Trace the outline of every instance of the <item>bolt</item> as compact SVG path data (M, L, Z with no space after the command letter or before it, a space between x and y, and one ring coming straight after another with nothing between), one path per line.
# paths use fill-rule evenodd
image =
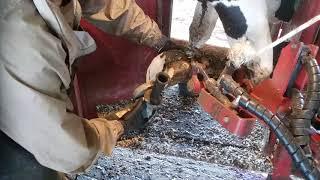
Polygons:
M298 47L297 46L296 44L292 44L291 47L292 48L294 49Z
M225 123L229 123L230 119L229 117L224 117L223 120Z

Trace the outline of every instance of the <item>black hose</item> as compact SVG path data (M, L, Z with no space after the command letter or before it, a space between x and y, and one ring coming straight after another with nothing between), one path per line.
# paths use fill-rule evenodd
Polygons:
M312 152L310 146L310 139L311 123L315 116L320 105L320 70L319 66L317 62L313 57L309 56L305 56L303 60L304 65L306 70L308 74L308 78L309 80L305 99L304 100L304 104L302 109L294 109L288 118L290 121L290 125L291 131L294 137L296 142L304 151L306 156L312 161Z
M291 122L291 115L294 114L303 109L304 103L304 97L302 93L297 89L293 88L291 91L291 112L289 113L281 113L277 114L278 116L282 121L291 131L292 133Z
M164 89L164 88L168 83L170 78L168 74L164 72L159 72L156 77L156 81L155 81L151 92L150 99L150 103L153 105L159 105L161 102L161 98L162 98L161 94Z
M316 113L320 106L320 68L318 64L316 59L312 58L311 56L307 56L304 60L305 61L305 65L308 75L309 83L307 89L306 95L304 108L302 109L307 109L313 112L314 113Z
M224 90L237 98L237 105L247 110L258 118L263 120L270 128L276 135L280 142L286 149L294 162L305 178L311 180L315 180L320 179L320 173L318 169L313 166L312 162L306 157L304 152L302 148L297 144L295 139L289 129L282 123L280 119L269 110L262 105L258 104L255 100L251 100L250 97L240 85L233 81L233 79L229 76L225 76L220 81L221 85Z
M319 170L315 167L313 165L309 158L305 154L304 150L297 144L295 139L288 128L282 123L280 119L269 110L264 107L264 106L259 104L245 96L239 96L238 102L240 107L246 109L260 119L262 119L270 128L276 135L280 142L286 149L298 168L306 179L312 180L316 180L320 179L320 174Z
M134 104L132 109L121 117L122 120L121 121L124 127L124 128L125 133L129 133L127 132L134 130L139 130L145 127L145 126L149 119L154 115L155 111L150 105L143 100L143 98L139 98Z

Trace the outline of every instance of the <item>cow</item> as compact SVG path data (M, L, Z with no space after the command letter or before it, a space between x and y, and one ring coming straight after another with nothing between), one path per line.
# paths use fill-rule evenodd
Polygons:
M199 48L205 44L210 37L218 18L220 18L227 36L230 47L229 56L229 64L233 65L235 68L239 68L244 64L253 74L253 82L257 83L269 77L273 70L273 50L268 50L256 56L256 52L272 42L270 33L269 22L277 17L279 19L286 21L290 20L294 11L294 0L197 0L199 1L195 9L194 17L189 29L190 34L189 39L192 48Z

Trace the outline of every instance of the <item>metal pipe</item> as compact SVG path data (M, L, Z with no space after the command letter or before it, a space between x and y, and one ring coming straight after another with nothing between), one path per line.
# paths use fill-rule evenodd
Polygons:
M218 84L215 79L211 78L210 78L201 65L198 64L200 63L192 62L191 65L193 69L194 72L201 75L203 79L202 81L204 82L205 86L209 93L217 99L224 105L228 107L231 107L232 103L229 100L220 90L218 86Z
M124 127L124 129L125 133L126 133L131 130L139 130L145 127L145 125L152 116L154 115L155 111L152 107L152 106L147 103L147 102L142 99L144 98L139 98L141 99L136 100L132 108L121 117L122 120L121 121Z
M164 72L159 72L156 77L156 79L153 86L150 97L150 103L153 105L159 105L161 102L161 98L162 98L161 94L163 91L165 87L168 83L170 78L168 74Z
M242 95L244 95L249 96L245 90L237 83L236 83L230 75L222 75L218 85L226 92L235 97Z

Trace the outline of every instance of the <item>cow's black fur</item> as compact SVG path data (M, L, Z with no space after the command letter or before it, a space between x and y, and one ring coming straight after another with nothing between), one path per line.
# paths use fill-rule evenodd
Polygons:
M276 11L275 16L276 17L280 20L288 22L291 20L295 11L295 2L297 1L293 0L281 0L281 3L279 9Z
M222 22L227 35L235 39L242 37L245 33L247 29L246 19L245 18L239 7L235 6L228 7L226 6L222 3L218 3L215 7L216 10ZM279 19L287 22L291 20L295 11L295 0L281 0L281 4L279 8L276 12L275 16ZM203 19L208 7L207 3L209 2L220 1L218 0L197 0L202 3L202 13L200 22L199 26L203 25L202 24ZM227 1L231 1L233 0L229 0Z
M216 10L223 25L225 31L228 36L234 39L237 39L242 37L245 35L248 28L248 26L246 22L246 17L245 19L244 15L238 6L231 6L229 7L225 5L222 3L218 3L215 7Z

